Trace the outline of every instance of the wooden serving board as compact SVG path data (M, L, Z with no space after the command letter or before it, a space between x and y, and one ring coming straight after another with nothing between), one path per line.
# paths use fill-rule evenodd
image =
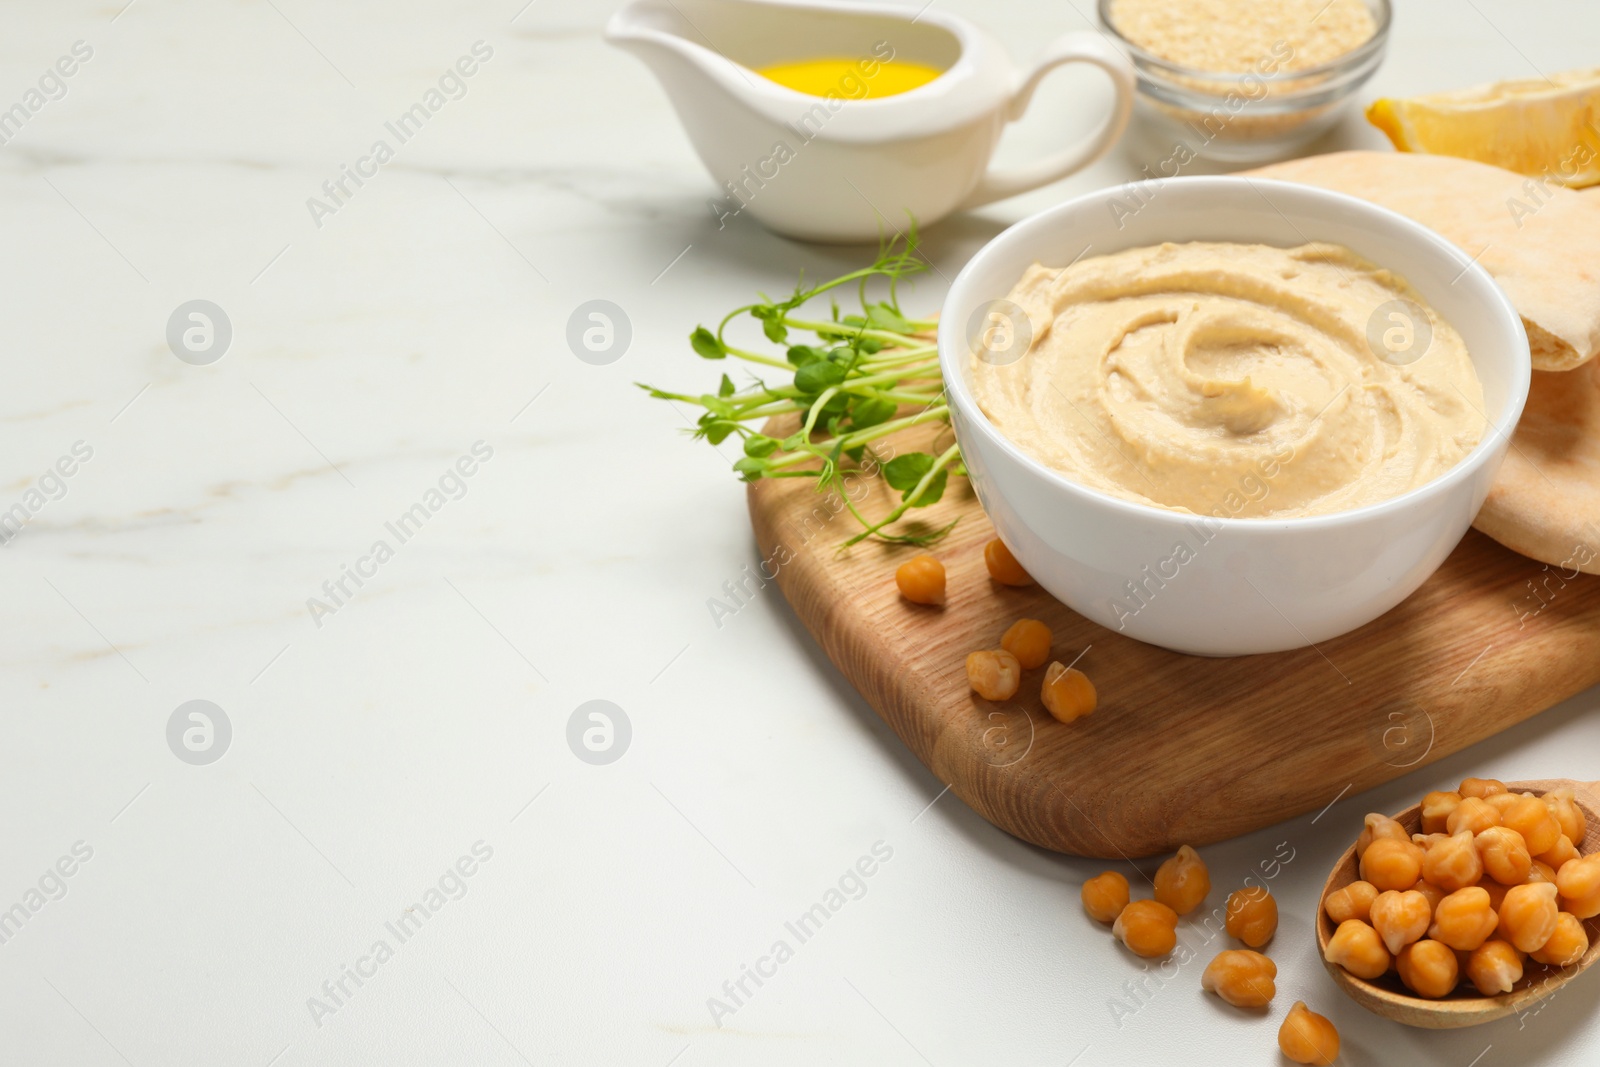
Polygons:
M840 544L860 529L836 494L818 494L809 478L752 483L747 501L766 569L827 655L924 764L962 800L996 826L1038 846L1083 856L1138 857L1226 839L1326 805L1342 794L1372 787L1484 739L1600 681L1600 576L1567 577L1471 531L1438 572L1406 601L1366 627L1313 649L1230 659L1191 657L1150 646L1091 623L1039 589L1003 588L988 577L981 550L995 534L965 479L952 478L944 500L919 512L932 527L961 519L954 531L931 550L948 569L948 602L942 609L914 605L899 597L892 572L919 549L866 542L840 552ZM1023 616L1043 620L1053 629L1053 657L1078 664L1099 690L1099 709L1068 726L1051 719L1038 698L1043 669L1028 671L1014 701L987 703L968 690L963 659L972 650L997 647L1005 627ZM850 491L863 514L882 515L896 502L880 479L862 479ZM891 440L898 453L947 447L949 429L914 428Z

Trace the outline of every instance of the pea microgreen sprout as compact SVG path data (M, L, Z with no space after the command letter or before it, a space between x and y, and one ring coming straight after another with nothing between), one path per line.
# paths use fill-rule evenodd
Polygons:
M950 421L935 344L927 339L937 323L905 316L897 299L900 280L925 270L914 229L908 238L885 243L873 264L812 287L801 283L785 300L763 299L728 312L713 330L699 325L689 337L692 349L705 360L733 360L789 373L786 383L769 384L755 373L742 389L724 372L715 394L690 395L641 385L651 396L703 407L692 433L715 445L737 435L744 453L732 467L746 483L766 478L813 478L819 492L837 491L863 530L845 542L847 547L870 537L893 543L928 545L943 538L956 523L930 530L918 523L894 532L887 530L913 510L941 500L951 473L965 475L957 445L938 453L912 452L881 460L871 443L912 426ZM902 495L898 506L876 520L861 513L843 484L846 474L871 469ZM747 316L760 321L763 338L778 349L776 353L756 351L730 342L729 325ZM768 436L760 429L770 417L797 415L799 427L783 439ZM861 312L842 315L833 295L854 288ZM872 300L868 286L875 281L887 282L887 299ZM827 296L830 314L819 318L813 306Z

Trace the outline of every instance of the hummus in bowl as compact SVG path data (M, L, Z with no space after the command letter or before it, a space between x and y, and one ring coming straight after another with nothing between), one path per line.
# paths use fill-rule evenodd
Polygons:
M954 280L941 313L938 346L951 418L972 485L1001 539L1040 585L1072 609L1116 633L1178 651L1204 655L1240 655L1316 646L1341 667L1340 645L1321 644L1378 618L1416 590L1454 550L1489 491L1527 397L1531 370L1528 342L1516 310L1486 271L1438 233L1371 203L1310 186L1220 175L1137 183L1081 196L1017 223L979 250Z
M1025 322L1021 344L1006 348L1003 359L981 347L972 354L972 391L988 420L1021 449L1077 482L1132 501L1219 518L1299 517L1347 510L1398 496L1441 476L1477 446L1486 429L1482 388L1462 337L1402 279L1339 245L1323 243L1280 248L1262 244L1194 242L1135 248L1083 259L1059 270L1032 264L1005 300Z

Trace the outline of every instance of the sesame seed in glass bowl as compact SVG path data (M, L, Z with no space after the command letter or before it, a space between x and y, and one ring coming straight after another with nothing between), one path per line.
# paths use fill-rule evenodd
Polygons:
M1178 167L1196 158L1231 164L1263 163L1290 156L1335 124L1356 90L1370 78L1382 62L1392 15L1390 0L1098 0L1102 27L1128 50L1137 71L1140 121L1164 143L1170 141Z

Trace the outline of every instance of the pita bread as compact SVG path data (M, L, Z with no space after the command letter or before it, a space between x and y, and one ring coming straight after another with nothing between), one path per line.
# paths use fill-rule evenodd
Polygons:
M1474 526L1507 547L1556 568L1541 581L1551 591L1579 570L1600 575L1600 361L1593 358L1600 349L1600 189L1579 193L1551 186L1487 165L1449 157L1379 152L1344 152L1295 160L1249 172L1261 176L1316 185L1368 199L1424 223L1474 255L1504 289L1521 314L1530 339L1535 369L1528 401L1506 459Z
M1251 175L1315 185L1367 199L1429 226L1477 258L1505 291L1522 316L1530 341L1534 368L1549 371L1568 371L1590 361L1600 350L1600 198L1484 164L1452 157L1410 153L1351 151L1301 158L1247 172Z
M1561 373L1535 371L1527 404L1504 463L1474 526L1514 551L1552 565L1570 579L1573 569L1600 575L1600 361L1592 361L1577 370Z

